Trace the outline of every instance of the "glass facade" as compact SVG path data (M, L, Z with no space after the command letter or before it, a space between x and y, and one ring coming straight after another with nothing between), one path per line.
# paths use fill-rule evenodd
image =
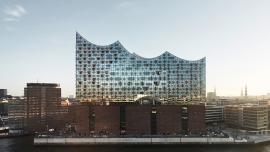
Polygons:
M135 101L140 96L151 96L159 98L163 102L199 101L205 101L206 82L205 73L206 62L204 57L203 59L192 61L185 60L177 57L168 52L166 52L155 58L145 58L129 52L123 47L119 41L109 45L104 46L96 45L83 38L80 34L76 33L76 97L79 101L84 102L113 101Z

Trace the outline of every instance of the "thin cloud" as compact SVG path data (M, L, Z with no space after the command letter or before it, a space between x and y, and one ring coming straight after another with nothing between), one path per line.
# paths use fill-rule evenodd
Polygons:
M25 8L23 6L19 5L15 5L15 7L6 7L3 12L4 12L6 16L3 20L4 21L19 21L21 17L25 15L26 13L27 15L27 12Z
M134 3L130 1L125 1L118 3L116 7L116 8L120 9L121 8L127 8L133 6Z
M19 21L19 19L17 18L7 17L2 20L6 22Z
M6 25L5 30L11 32L15 30L13 27L7 26Z
M141 4L135 1L123 1L115 4L114 8L119 15L126 17L130 17L134 16L143 15L144 11L142 10L140 6ZM122 12L124 11L125 13Z

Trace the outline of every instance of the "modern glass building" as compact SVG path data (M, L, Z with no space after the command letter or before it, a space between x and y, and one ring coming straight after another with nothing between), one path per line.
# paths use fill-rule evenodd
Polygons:
M76 33L76 98L82 102L115 101L115 102L128 101L134 101L143 96L149 96L157 98L162 102L166 103L188 101L205 101L206 83L205 71L206 65L205 57L199 60L190 61L179 58L168 52L165 52L159 56L154 58L145 58L133 53L128 52L121 44L119 40L109 45L102 46L91 43L84 38L78 33Z

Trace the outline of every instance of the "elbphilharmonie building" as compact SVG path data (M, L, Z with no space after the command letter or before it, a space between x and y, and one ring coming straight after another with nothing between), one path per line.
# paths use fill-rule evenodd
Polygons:
M165 52L159 56L154 58L145 58L126 50L119 41L103 46L94 44L88 41L78 33L76 33L76 98L82 102L97 102L101 101L118 102L123 102L136 101L138 98L148 96L156 98L165 103L198 101L205 101L206 83L206 78L205 74L206 66L206 59L204 58L192 61L182 59L168 52Z

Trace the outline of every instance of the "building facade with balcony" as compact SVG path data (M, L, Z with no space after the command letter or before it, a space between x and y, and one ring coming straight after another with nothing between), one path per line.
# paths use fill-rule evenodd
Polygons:
M128 52L118 40L116 42L109 45L102 46L91 43L84 38L78 33L76 33L76 98L81 102L94 102L105 101L122 102L135 101L138 96L141 95L156 97L160 99L160 101L165 103L187 101L205 101L206 81L205 75L206 61L205 57L199 60L191 61L182 59L168 52L166 52L155 58L145 58L133 53Z
M256 105L248 104L246 105L235 105L225 106L224 110L225 116L225 123L229 126L240 128L248 130L266 130L268 127L268 106L266 105L260 105L254 104Z

